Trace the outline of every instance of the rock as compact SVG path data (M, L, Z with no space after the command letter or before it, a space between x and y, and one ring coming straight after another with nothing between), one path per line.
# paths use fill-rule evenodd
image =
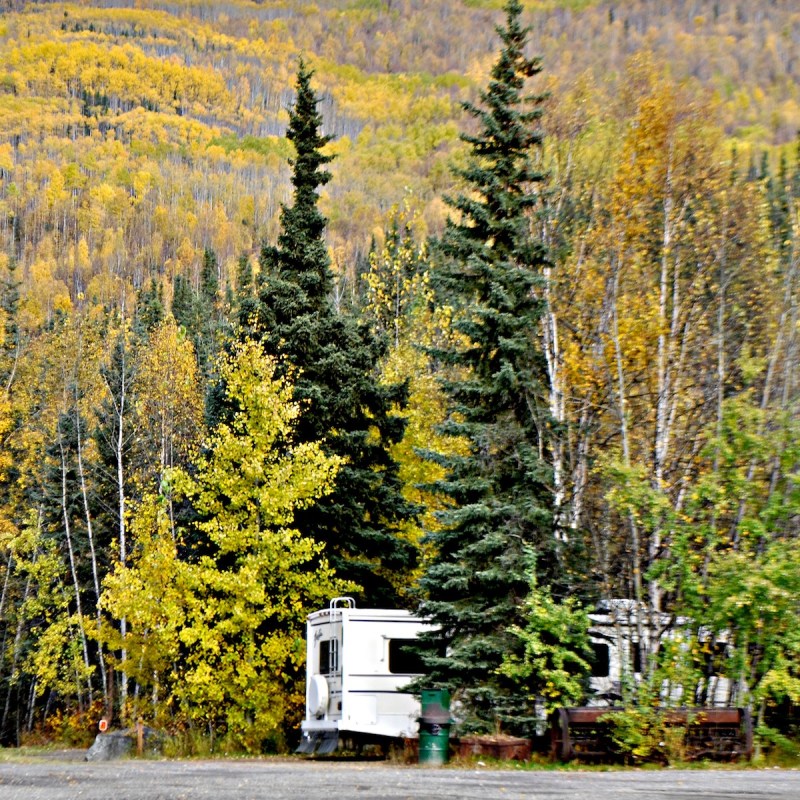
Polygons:
M136 732L132 731L118 731L98 734L93 744L88 751L85 757L85 761L98 761L113 760L125 757L131 754L135 749Z
M85 757L85 761L100 761L120 759L134 754L136 750L137 736L136 727L121 731L114 731L98 734L93 744L88 751ZM149 754L160 754L165 739L163 733L145 725L143 732L145 752Z

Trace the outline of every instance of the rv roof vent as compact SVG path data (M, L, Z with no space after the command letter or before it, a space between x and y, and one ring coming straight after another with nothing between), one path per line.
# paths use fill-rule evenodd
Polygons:
M341 608L356 608L356 603L353 597L345 596L347 597L341 597L333 598L330 602L330 609Z

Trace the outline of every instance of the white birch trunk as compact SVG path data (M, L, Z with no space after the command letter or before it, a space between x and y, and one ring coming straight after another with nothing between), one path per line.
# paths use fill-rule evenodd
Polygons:
M108 387L114 411L116 427L116 435L114 441L110 443L113 449L116 469L117 509L119 532L118 544L120 565L125 566L127 562L126 506L124 458L126 441L124 424L128 400L128 376L127 350L123 342L119 379L120 383L118 396L115 396L111 386ZM123 667L120 671L120 706L124 709L128 694L127 675ZM124 644L127 634L127 619L123 616L120 621L119 628L123 645L121 651L121 662L124 666L128 654ZM125 336L124 329L119 335Z
M127 398L127 372L126 351L123 346L120 394L116 411L117 415L117 438L115 444L115 452L117 471L118 505L119 540L119 551L120 563L124 567L127 561L126 517L126 504L124 466L124 417ZM120 633L123 644L121 655L121 663L125 664L127 656L127 651L124 644L127 636L127 621L124 615L120 621ZM121 704L123 708L127 700L127 674L124 668L120 672L121 685L120 690Z
M563 384L563 371L558 334L558 323L553 307L551 286L552 270L549 266L544 269L545 285L544 295L545 303L545 312L542 324L544 349L548 373L549 389L549 413L562 429L566 423L565 396ZM566 507L567 493L565 477L565 446L563 435L553 437L551 445L551 456L553 472L553 488L555 535L560 541L566 541L568 516Z
M101 628L102 620L100 606L101 593L96 553L94 542L92 519L89 506L88 495L83 459L83 441L81 432L80 415L78 404L78 396L76 387L75 398L75 414L78 470L85 518L87 529L87 536L90 554L92 574L96 603L96 621L98 634ZM104 704L108 707L108 694L105 658L102 644L98 642L98 658L101 675Z
M619 294L619 280L621 268L620 258L615 265L611 310L611 324L615 355L616 387L617 402L623 457L626 466L631 467L631 453L628 427L626 390L621 342L619 332L617 299ZM628 517L631 539L632 560L631 567L634 586L634 594L637 606L636 620L637 634L643 657L642 670L647 668L649 649L645 647L647 640L642 610L644 606L641 559L641 538L637 523L632 513Z
M24 621L21 614L18 617L14 640L12 654L12 666L8 683L11 687L16 681L18 670ZM6 694L5 702L2 719L0 722L0 731L5 732L10 711L12 693L9 689ZM26 581L22 602L19 607L23 607L27 602L30 596L32 580L30 574ZM20 745L19 740L16 745Z
M80 587L77 574L75 555L72 540L67 500L67 470L62 437L59 429L58 434L58 441L61 460L61 496L62 512L70 569L75 595L76 615L84 662L88 676L90 668L90 662L84 624L80 592ZM90 678L87 678L88 695L90 704L92 700L92 687Z
M664 474L669 442L668 410L671 391L668 363L668 342L667 329L668 307L671 293L669 277L669 260L672 241L672 223L673 203L671 180L671 157L667 170L665 199L664 200L662 248L660 265L657 364L656 424L654 438L653 479L655 491L662 491L664 487ZM661 548L661 534L656 528L651 535L648 548L648 556L651 564L657 559ZM655 581L651 581L648 590L651 611L659 611L661 604L659 587ZM673 297L673 313L675 311Z

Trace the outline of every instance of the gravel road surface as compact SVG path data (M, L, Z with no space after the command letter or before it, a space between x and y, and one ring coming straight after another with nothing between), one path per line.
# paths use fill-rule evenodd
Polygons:
M523 800L600 800L606 798L646 800L685 800L692 797L714 800L800 800L800 771L788 770L685 771L543 772L479 769L428 769L392 766L381 763L339 763L292 760L141 761L129 760L87 764L72 758L0 762L0 800L232 800Z

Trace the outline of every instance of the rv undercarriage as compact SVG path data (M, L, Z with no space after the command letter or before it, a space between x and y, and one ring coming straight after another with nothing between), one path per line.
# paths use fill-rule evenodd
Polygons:
M301 741L295 752L297 753L311 755L326 755L332 753L338 748L339 738L338 730L326 731L307 731L303 730Z
M394 747L403 746L403 740L382 736L375 736L345 732L340 733L334 730L322 731L303 731L301 741L295 752L301 754L319 756L329 755L336 752L361 756L373 756L385 758Z

